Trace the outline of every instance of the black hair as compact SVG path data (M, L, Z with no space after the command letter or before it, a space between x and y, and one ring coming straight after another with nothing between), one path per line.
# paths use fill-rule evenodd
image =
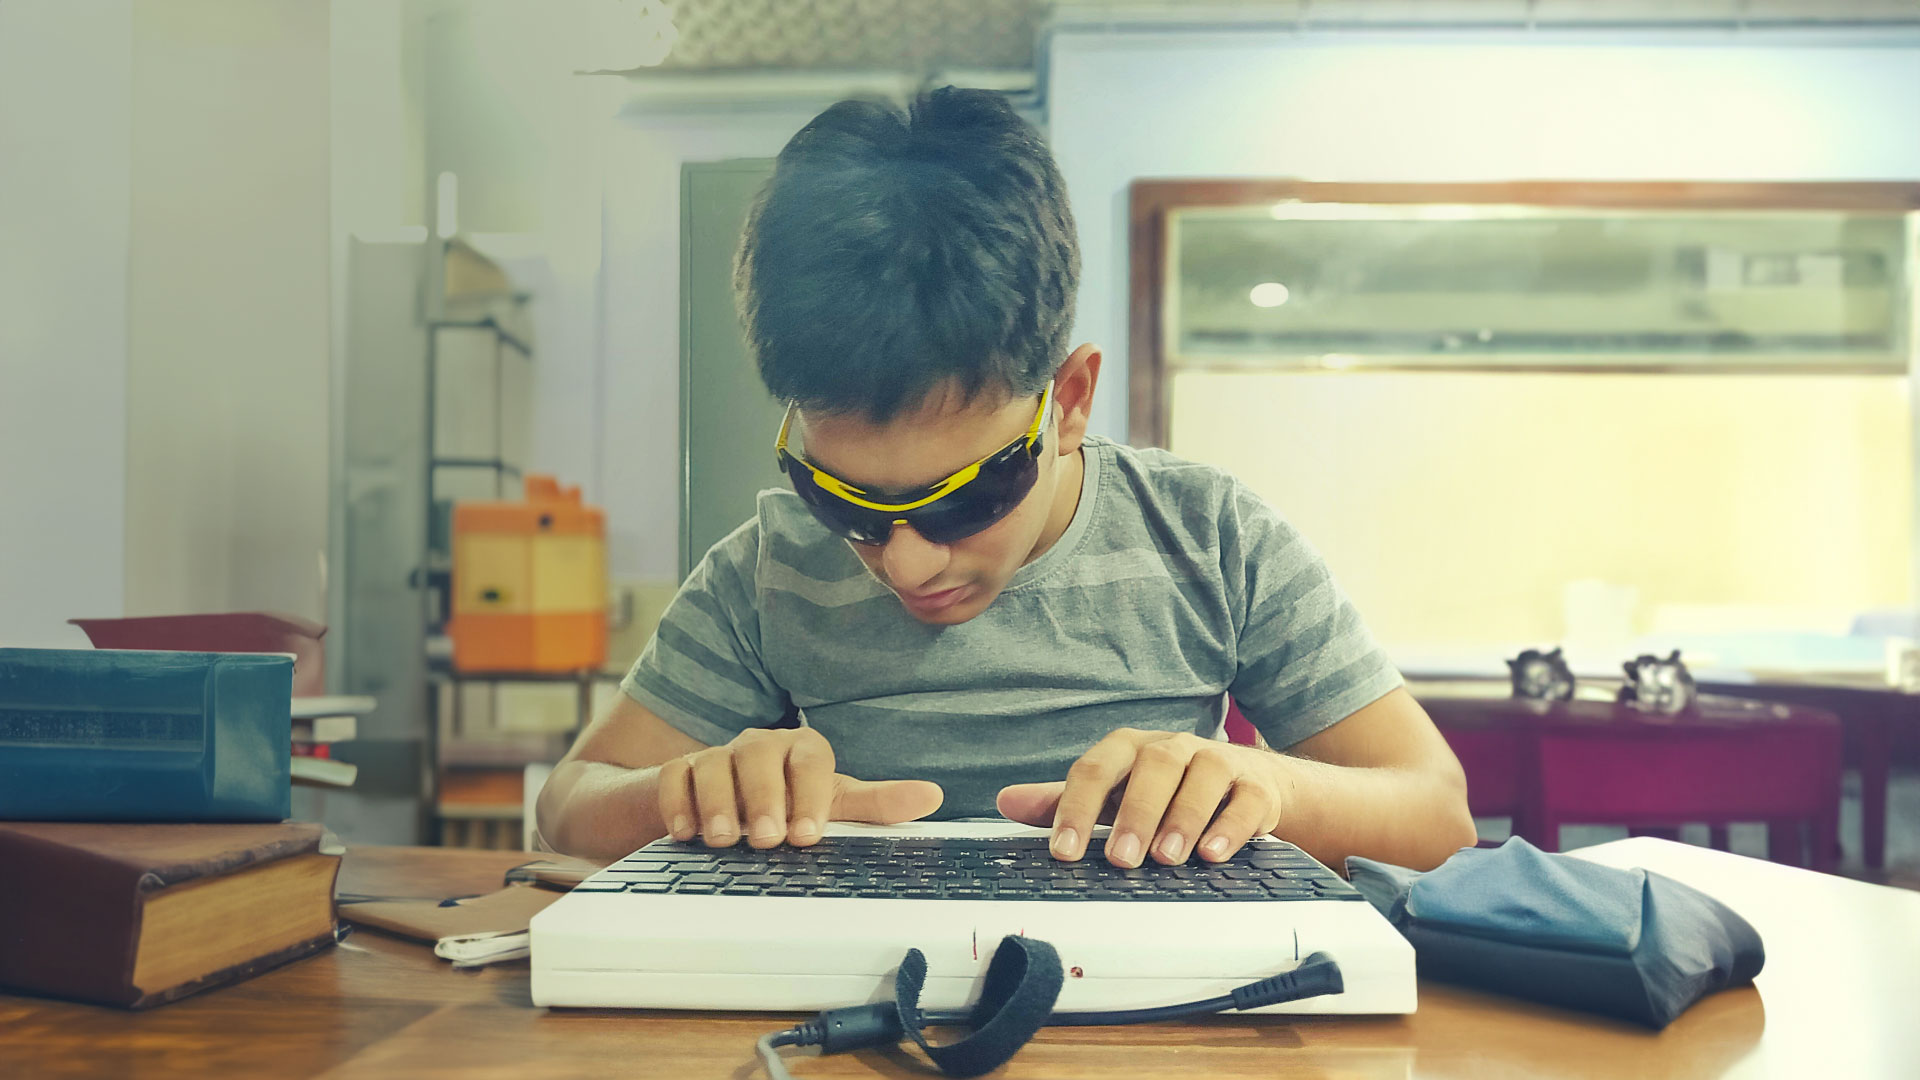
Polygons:
M777 399L832 414L860 413L881 424L916 406L942 384L955 379L965 402L984 392L1036 396L1065 359L1080 268L1078 242L1062 179L1041 137L998 92L947 87L919 96L906 107L870 100L843 100L819 114L788 142L750 212L734 264L734 287L745 336L766 386Z

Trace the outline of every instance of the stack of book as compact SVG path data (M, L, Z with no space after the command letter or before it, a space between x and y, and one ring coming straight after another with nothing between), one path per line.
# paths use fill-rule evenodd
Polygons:
M323 826L290 822L289 731L293 660L279 655L152 651L0 649L0 989L142 1008L255 974L335 943L333 887L340 863L337 852L322 852ZM329 722L308 732L341 735L341 725ZM306 719L344 714L329 707Z
M359 717L373 708L375 699L364 697L295 697L292 702L291 771L293 783L326 788L351 787L357 776L357 766L334 758L335 746L357 738Z

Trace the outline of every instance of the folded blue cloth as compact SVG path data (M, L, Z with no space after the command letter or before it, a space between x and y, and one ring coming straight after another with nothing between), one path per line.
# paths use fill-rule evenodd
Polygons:
M1640 869L1625 870L1541 851L1517 836L1496 849L1465 848L1432 871L1423 873L1355 856L1346 861L1352 883L1414 945L1420 977L1461 984L1663 1028L1701 996L1752 980L1764 964L1764 948L1754 927L1731 909L1686 884Z

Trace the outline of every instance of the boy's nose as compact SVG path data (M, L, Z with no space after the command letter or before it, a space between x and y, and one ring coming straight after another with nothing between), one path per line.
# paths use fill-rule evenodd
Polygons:
M910 592L919 592L945 570L950 560L950 548L927 540L910 526L903 522L896 523L881 552L881 561L889 583L899 589Z

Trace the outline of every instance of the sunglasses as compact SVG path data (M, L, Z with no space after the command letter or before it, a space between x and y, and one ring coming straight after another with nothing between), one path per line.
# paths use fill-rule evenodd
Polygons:
M878 545L886 543L896 525L904 523L932 543L947 544L976 534L1004 519L1027 495L1037 482L1045 421L1050 411L1052 381L1042 393L1038 410L1025 433L997 451L929 486L907 493L870 492L828 474L788 451L787 441L795 406L789 405L776 442L777 463L814 516L833 533L859 544Z

